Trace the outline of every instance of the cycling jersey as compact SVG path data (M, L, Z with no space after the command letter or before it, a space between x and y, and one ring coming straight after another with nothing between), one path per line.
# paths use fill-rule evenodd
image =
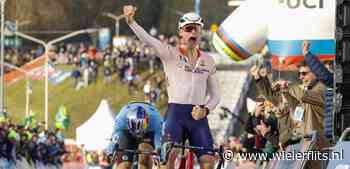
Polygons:
M131 103L132 104L142 104L142 107L145 108L149 115L149 121L145 136L150 135L148 134L154 135L153 142L154 145L156 149L160 149L161 145L162 127L163 119L158 111L152 105L145 103L139 102ZM127 107L126 105L124 108L120 110L120 113L118 113L116 119L115 118L114 130L112 134L112 140L108 147L107 148L107 154L110 154L109 155L113 153L113 148L116 143L119 143L119 139L123 137L128 130L128 119L127 119L129 111L124 111Z
M213 43L218 52L229 57L233 60L238 61L245 60L253 54L261 51L266 44L272 57L272 64L273 68L282 70L291 68L295 68L294 63L302 61L304 57L302 53L302 42L307 39L310 43L310 52L318 56L323 60L330 60L335 58L335 18L336 0L248 0L240 6L229 16L222 23L213 38ZM280 63L284 60L284 64Z
M212 111L219 102L220 97L219 90L219 84L216 72L215 64L213 58L206 53L200 51L197 61L194 67L189 64L185 56L177 48L164 43L151 36L140 26L134 21L129 25L134 32L141 41L153 47L157 52L163 63L167 81L167 88L169 100L169 103L196 105L203 105ZM207 93L209 94L209 98L207 100Z

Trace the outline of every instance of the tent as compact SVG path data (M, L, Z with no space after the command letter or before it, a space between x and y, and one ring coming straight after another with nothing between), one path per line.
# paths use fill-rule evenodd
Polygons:
M102 100L98 108L94 114L84 123L76 129L76 141L78 145L84 145L84 149L88 151L91 151L102 150L106 148L110 141L109 140L111 136L113 130L114 124L114 114L110 108L107 101L106 100Z

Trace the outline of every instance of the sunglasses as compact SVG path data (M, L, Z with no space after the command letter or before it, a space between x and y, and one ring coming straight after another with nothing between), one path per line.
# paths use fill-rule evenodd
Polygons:
M194 29L197 33L199 30L200 29L196 26L190 25L192 26L187 26L183 28L185 32L192 32Z
M298 72L299 76L305 76L310 72L304 72L306 71L302 72Z

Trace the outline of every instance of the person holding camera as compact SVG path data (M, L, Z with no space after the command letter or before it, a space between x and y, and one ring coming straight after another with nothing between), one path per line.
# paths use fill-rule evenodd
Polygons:
M255 140L255 151L260 152L265 152L269 154L270 155L277 150L278 146L278 136L277 121L275 117L273 112L269 112L272 110L266 106L266 102L264 98L259 96L256 100L256 104L255 111L249 114L246 127L246 131L250 134L251 138L253 136Z
M287 98L287 102L290 103L291 109L290 115L294 121L299 121L301 124L301 130L299 134L302 136L306 136L310 134L314 131L316 131L318 138L317 143L319 150L328 145L327 140L323 133L324 127L324 123L323 125L325 111L324 104L325 104L324 93L326 89L325 85L317 79L314 73L310 70L309 66L303 62L299 64L299 68L298 72L301 83L289 84L285 81L281 80L277 81L278 86L279 84L278 90L272 90L271 84L268 78L266 73L264 73L263 68L259 67L255 65L251 68L250 72L254 79L256 83L259 92L263 94L268 100L272 101L274 105L279 105L283 97ZM317 167L321 165L319 162L315 162L313 166Z

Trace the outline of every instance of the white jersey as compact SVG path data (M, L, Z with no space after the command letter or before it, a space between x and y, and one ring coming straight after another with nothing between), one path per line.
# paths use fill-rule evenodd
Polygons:
M336 0L246 0L246 2L239 7L228 17L224 21L220 26L217 32L214 36L213 41L216 49L222 54L229 56L232 60L239 61L246 59L253 54L259 52L266 44L273 57L272 62L275 66L279 60L283 60L287 63L299 62L303 59L302 52L302 44L304 40L308 40L311 46L310 51L324 60L334 59L335 51L335 18Z
M216 67L213 58L206 53L200 51L197 61L193 68L187 61L185 56L179 52L177 48L161 42L157 39L151 36L141 27L134 21L129 25L141 41L153 47L154 47L163 63L167 81L167 90L169 99L168 103L186 104L199 105L203 105L210 110L213 110L219 102L220 98L219 89L219 83L216 74Z

